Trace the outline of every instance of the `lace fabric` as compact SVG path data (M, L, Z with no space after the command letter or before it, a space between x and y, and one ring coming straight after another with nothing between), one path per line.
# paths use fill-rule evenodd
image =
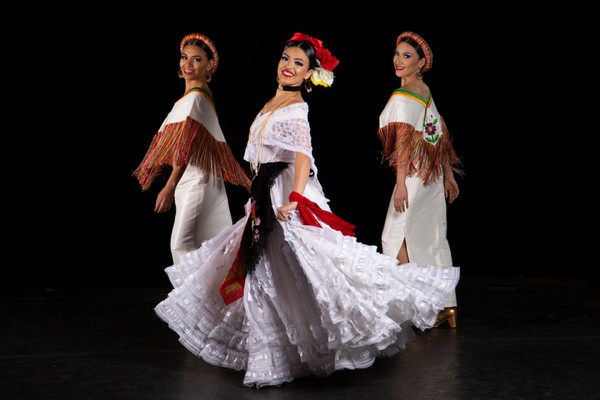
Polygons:
M248 143L243 159L255 166L262 163L282 161L287 162L294 162L295 152L300 152L308 156L311 160L312 167L314 167L310 130L308 119L308 105L304 103L294 103L276 110L264 126L269 114L258 115L251 126Z

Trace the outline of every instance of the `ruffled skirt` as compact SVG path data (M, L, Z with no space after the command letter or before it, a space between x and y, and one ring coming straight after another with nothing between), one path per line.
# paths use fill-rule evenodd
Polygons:
M395 258L378 253L375 246L366 245L327 226L322 228L303 225L295 212L291 220L276 224L257 267L246 276L243 298L226 305L218 291L236 255L248 215L180 259L180 263L165 269L174 288L165 300L156 305L155 311L179 336L179 340L189 351L213 365L245 371L244 385L255 387L278 385L305 376L327 376L337 370L370 367L377 357L391 356L404 348L414 336L412 326L424 330L432 327L445 299L455 288L459 279L459 268L452 267L444 268L411 264L399 265Z

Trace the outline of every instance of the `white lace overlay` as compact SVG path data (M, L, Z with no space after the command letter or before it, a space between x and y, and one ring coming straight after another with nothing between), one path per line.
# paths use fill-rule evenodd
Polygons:
M303 153L311 159L311 168L316 172L316 168L312 152L310 129L308 118L308 106L306 102L288 105L277 110L271 115L267 114L257 115L250 128L249 140L243 158L255 167L259 164L278 161L291 162L295 161L295 152Z
M186 254L179 263L165 269L174 288L166 299L156 306L155 311L179 336L179 340L190 352L214 365L245 371L244 384L253 387L278 385L307 375L326 376L337 370L370 367L377 357L390 356L405 348L413 336L412 325L424 330L432 326L448 294L454 290L459 278L459 268L444 268L411 264L399 265L396 259L377 252L377 247L364 244L331 228L321 221L322 228L303 225L296 211L292 212L290 221L277 223L267 241L265 252L252 273L246 276L243 298L226 305L218 291L238 251L248 215L203 244L198 250ZM295 151L310 151L310 141L306 104L296 104L281 110L288 118L272 118L274 129L264 133L278 132L281 137L269 134L264 138L270 142L272 160L288 161ZM292 164L275 179L271 192L274 208L286 201L293 186L294 170ZM315 176L308 180L304 195L328 210L328 202ZM256 146L248 144L245 160L256 161ZM292 130L301 126L300 133Z

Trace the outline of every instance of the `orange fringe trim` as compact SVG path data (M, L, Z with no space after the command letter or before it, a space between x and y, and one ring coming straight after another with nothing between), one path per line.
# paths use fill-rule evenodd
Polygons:
M142 162L133 173L143 190L147 190L155 179L161 172L165 165L184 165L189 164L197 166L232 184L244 186L250 193L251 181L246 173L236 160L226 142L216 140L208 130L196 120L189 117L184 121L166 125L164 129L155 135L147 152Z
M411 124L400 122L393 122L378 130L378 135L383 145L382 156L382 163L387 162L394 170L400 165L408 165L407 176L421 176L425 185L443 176L443 165L448 164L457 173L462 175L463 171L459 168L461 162L452 145L451 138L443 119L441 119L443 134L435 145L424 140L421 131L417 131Z

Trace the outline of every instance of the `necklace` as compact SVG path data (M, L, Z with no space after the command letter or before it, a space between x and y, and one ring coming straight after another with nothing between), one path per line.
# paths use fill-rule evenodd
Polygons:
M290 103L296 97L300 96L300 93L296 93L282 102L278 105L273 110L268 112L268 116L262 124L259 130L257 130L258 133L252 137L250 133L248 141L251 143L253 143L260 139L261 141L264 135L264 131L269 121L275 112ZM274 98L273 98L267 102L263 108L259 113L255 119L259 116L265 114L265 109L270 105Z
M250 132L249 137L247 142L254 143L259 140L259 147L257 157L257 162L256 167L250 166L254 174L253 179L257 175L260 168L261 163L261 159L265 129L268 123L275 112L290 103L296 97L301 96L299 91L282 102L269 113L260 127L257 132L253 139ZM274 99L274 97L267 102L263 108L264 111ZM255 119L259 117L258 116L263 114L262 110Z

